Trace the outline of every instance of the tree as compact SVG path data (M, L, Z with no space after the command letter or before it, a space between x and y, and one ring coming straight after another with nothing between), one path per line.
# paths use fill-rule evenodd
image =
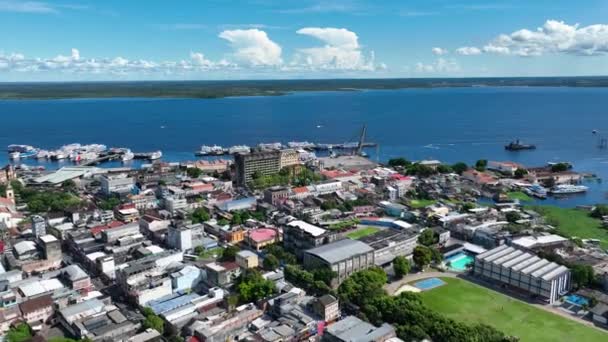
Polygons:
M432 252L431 251L428 247L422 246L421 247L420 245L415 247L413 254L413 259L418 268L423 269L428 265L430 264L433 258Z
M524 169L520 168L517 168L514 173L514 177L517 179L521 179L522 178L528 174L528 171Z
M26 342L32 338L32 331L29 325L25 323L20 323L15 326L10 328L6 336L8 342Z
M193 211L191 215L191 219L193 223L202 223L207 221L210 219L210 215L207 209L205 208L198 208Z
M107 210L112 210L121 203L120 199L117 197L113 196L111 197L101 201L98 206L100 209Z
M435 232L431 229L426 229L419 235L418 242L421 244L425 246L430 246L436 243L438 239L437 238Z
M605 216L608 216L608 205L602 204L597 204L594 209L591 211L590 216L596 218L601 219Z
M258 271L252 270L246 270L239 278L237 282L237 290L240 300L245 303L254 302L268 297L276 292L275 284L270 280L265 279Z
M197 178L201 176L203 172L202 170L196 167L191 167L186 169L186 174L191 178Z
M321 281L330 286L333 279L337 277L338 274L330 268L328 267L320 267L313 270L312 269L313 278L317 281Z
M239 251L239 248L235 246L229 246L223 250L221 258L221 261L235 261L236 255Z
M430 251L431 251L432 261L437 264L440 264L443 260L443 256L441 252L436 248L433 247L429 247Z
M521 217L519 213L515 211L510 211L505 214L505 216L506 220L510 223L514 223L521 219Z
M483 159L481 159L476 162L475 167L476 170L481 172L486 170L487 164L487 160Z
M342 283L338 289L338 293L340 297L340 301L346 303L350 303L361 306L371 302L375 299L385 295L386 293L383 288L384 285L387 281L387 275L381 268L373 267L368 269L354 273Z
M477 207L476 206L474 203L468 202L464 202L461 207L461 211L466 212Z
M462 173L468 170L468 165L462 162L459 162L452 165L452 170L456 173L460 175L462 175Z
M576 288L583 288L588 286L592 284L595 278L594 270L591 266L587 265L581 265L577 264L571 266L572 278L572 282L575 284Z
M551 171L555 173L560 172L562 172L568 170L570 167L571 166L567 163L558 163L551 166Z
M263 261L263 266L265 270L271 271L277 269L279 266L279 262L278 258L271 254L267 256L266 256Z
M63 189L67 191L74 191L76 188L76 184L73 180L69 179L69 180L64 181L61 186L62 188Z
M409 273L411 269L411 265L408 259L403 256L397 256L393 261L393 266L395 274L397 278L401 278L405 275Z
M437 172L444 174L453 172L453 170L450 165L441 164L437 166Z
M165 333L164 332L164 322L162 318L156 315L152 309L148 307L146 307L142 310L142 314L146 317L142 325L146 329L150 328L156 330L161 334Z
M412 163L404 158L400 157L401 158L395 158L391 159L388 161L388 165L392 167L406 167L410 165Z

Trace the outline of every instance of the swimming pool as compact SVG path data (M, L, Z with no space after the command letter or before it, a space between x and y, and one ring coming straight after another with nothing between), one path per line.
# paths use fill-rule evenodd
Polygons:
M570 303L573 304L581 306L587 305L588 307L589 303L589 300L586 298L582 297L578 295L572 294L574 295L569 295L565 297L565 300Z
M429 278L417 282L413 284L413 286L423 291L432 289L433 288L444 285L446 283L445 282L438 278Z
M464 271L467 269L467 265L474 262L474 257L466 252L459 252L445 259L444 262L450 266L448 266L451 270L460 271Z

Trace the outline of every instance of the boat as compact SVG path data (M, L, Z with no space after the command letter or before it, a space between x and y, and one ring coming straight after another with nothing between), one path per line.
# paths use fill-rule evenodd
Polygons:
M276 142L272 143L262 143L258 144L258 147L262 149L271 150L278 150L282 149L283 145L279 142Z
M307 141L299 142L293 141L286 144L289 146L287 147L299 149L297 148L306 149L311 149L315 147L315 144Z
M56 151L51 154L51 159L56 160L63 160L67 158L68 156L65 152L61 151Z
M156 160L161 158L162 157L162 153L159 149L159 151L152 152L149 157L150 160Z
M536 149L536 146L532 144L522 144L518 138L517 140L513 141L506 145L505 144L505 149L511 151L527 150L531 150Z
M587 186L579 185L564 184L562 185L557 185L553 187L550 191L551 194L568 194L583 193L587 191L588 187Z
M36 158L39 159L46 159L50 157L50 152L45 150L41 150L36 154Z
M249 153L251 150L249 146L243 145L234 145L236 146L229 147L228 152L229 154L244 153Z
M225 149L221 146L215 145L212 146L202 145L199 151L195 152L195 155L198 156L217 155L221 155L225 153Z
M7 150L9 153L14 152L18 152L22 153L29 152L36 150L36 148L32 147L34 146L26 145L13 144L8 146Z
M531 196L533 196L539 198L544 199L547 197L547 193L548 193L547 189L542 186L538 184L534 184L529 187L525 189L525 193Z
M134 159L134 154L130 149L126 149L123 152L122 156L121 154L121 160L124 162L129 161Z
M16 160L20 159L21 155L21 152L15 151L9 153L9 158L12 160Z

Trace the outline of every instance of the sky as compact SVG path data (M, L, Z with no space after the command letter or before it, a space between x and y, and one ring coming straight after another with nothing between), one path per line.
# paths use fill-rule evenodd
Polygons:
M38 1L0 0L0 82L33 81L277 79L325 78L479 77L608 75L608 0L481 0L477 1L451 0L407 0L395 1L337 0L331 1L309 0L181 0L165 1L105 0L101 1L59 0Z

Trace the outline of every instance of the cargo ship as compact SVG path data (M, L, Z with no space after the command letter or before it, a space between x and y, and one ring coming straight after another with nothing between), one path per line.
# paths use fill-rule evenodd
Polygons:
M529 150L533 150L536 149L536 146L532 144L522 144L518 138L517 140L513 141L506 145L505 144L505 149L511 151Z

